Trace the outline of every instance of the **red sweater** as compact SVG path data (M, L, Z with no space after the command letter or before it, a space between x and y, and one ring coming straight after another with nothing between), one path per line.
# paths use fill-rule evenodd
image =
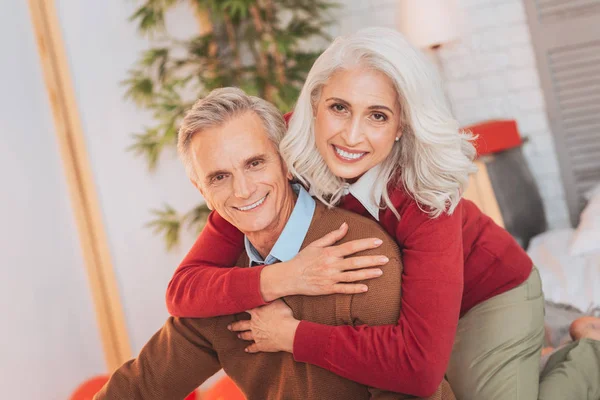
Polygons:
M328 326L302 321L296 332L293 352L295 360L320 366L346 378L382 389L422 396L432 393L441 382L449 361L459 317L481 302L515 287L526 280L532 268L532 261L511 236L480 211L475 204L465 199L461 200L453 214L432 219L418 207L417 203L403 191L397 189L389 196L401 216L400 222L388 208L380 211L380 223L391 236L395 237L402 251L404 268L402 283L402 311L397 325L377 326ZM167 304L169 312L175 316L206 317L242 312L265 304L260 292L260 275L262 267L246 268L232 267L244 249L242 234L214 211L193 247L175 273L168 287ZM372 218L353 196L347 195L339 206ZM375 355L388 354L385 360Z

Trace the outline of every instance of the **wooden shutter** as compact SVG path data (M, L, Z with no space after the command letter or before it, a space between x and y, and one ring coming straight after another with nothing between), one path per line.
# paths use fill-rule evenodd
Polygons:
M526 7L542 85L544 92L550 124L555 140L571 221L576 225L584 203L583 193L600 181L600 0L524 0Z

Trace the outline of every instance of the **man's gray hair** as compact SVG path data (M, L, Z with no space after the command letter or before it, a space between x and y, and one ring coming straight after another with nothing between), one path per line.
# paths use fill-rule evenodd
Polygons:
M246 112L253 111L262 121L270 140L277 148L287 129L282 115L277 108L267 101L255 96L249 96L242 89L231 87L212 90L206 97L199 99L187 113L183 120L179 130L177 147L179 155L185 166L188 176L192 181L197 182L197 176L193 166L193 158L190 152L190 145L195 135L207 129L223 125L234 117L241 115Z

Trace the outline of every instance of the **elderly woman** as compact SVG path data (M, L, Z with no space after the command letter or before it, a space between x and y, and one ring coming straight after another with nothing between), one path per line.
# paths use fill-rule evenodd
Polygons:
M373 241L356 243L350 251L333 245L345 232L345 226L307 247L291 260L268 266L241 269L233 264L245 247L241 234L216 213L212 213L202 233L170 282L166 300L170 311L175 316L204 317L241 312L259 307L250 321L242 321L229 327L246 340L255 340L246 351L289 351L299 361L314 364L357 382L389 390L426 397L435 391L445 374L459 399L537 399L540 355L544 334L544 303L539 275L531 260L507 232L480 211L472 202L461 198L470 173L474 171L472 137L461 130L449 110L436 71L417 50L410 46L402 35L390 29L370 28L335 40L313 65L299 98L280 150L293 175L326 205L342 207L377 220L398 243L403 253L402 312L396 326L327 326L296 320L282 302L267 303L286 295L317 295L368 290L365 284L356 281L378 277L381 260L345 256L374 245ZM262 200L261 207L270 207L268 195Z

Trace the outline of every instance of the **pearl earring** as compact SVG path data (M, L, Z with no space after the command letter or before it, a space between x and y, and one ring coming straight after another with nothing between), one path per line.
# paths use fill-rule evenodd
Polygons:
M395 142L398 142L400 138L398 137L396 137L395 140Z

